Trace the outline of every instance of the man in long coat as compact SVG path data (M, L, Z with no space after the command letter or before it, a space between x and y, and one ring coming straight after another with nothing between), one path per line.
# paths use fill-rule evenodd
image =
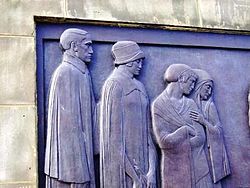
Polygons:
M134 187L138 188L147 187L156 187L155 176L155 150L150 133L150 123L149 100L143 84L133 77L138 75L142 67L142 62L144 58L144 54L136 43L131 41L120 41L113 45L112 50L113 55L114 55L116 68L107 80L104 85L102 93L101 114L101 131L100 141L101 188L130 188Z
M86 63L89 63L93 52L90 37L86 31L78 29L67 29L62 34L60 38L60 44L63 50L63 58L62 62L54 73L51 82L48 105L48 120L47 139L45 161L46 187L51 188L60 187L84 187L82 188L89 187L94 188L95 185L93 154L93 129L95 114L95 100L93 95L91 79Z

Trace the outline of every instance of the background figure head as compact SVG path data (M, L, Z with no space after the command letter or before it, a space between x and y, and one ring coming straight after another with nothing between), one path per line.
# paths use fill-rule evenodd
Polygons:
M140 74L140 71L142 67L142 63L144 58L145 58L143 51L140 48L136 42L132 41L117 41L112 47L111 51L114 58L114 63L117 68L117 66L121 66L123 67L130 73L134 76Z
M71 28L66 30L65 30L60 37L60 46L64 53L65 52L73 56L77 57L84 62L88 63L89 62L90 62L92 57L93 51L92 46L92 42L90 38L90 34L86 31L79 29L75 28Z
M205 71L200 69L194 69L194 71L198 76L198 77L195 88L194 93L195 101L199 102L198 103L203 100L206 101L210 99L212 95L213 85L213 80L211 76Z
M196 81L198 77L197 76L191 68L191 67L188 66L184 64L173 64L169 66L165 72L164 77L164 81L169 83L173 83L174 82L178 83L180 89L184 95L188 95L191 93L195 86Z

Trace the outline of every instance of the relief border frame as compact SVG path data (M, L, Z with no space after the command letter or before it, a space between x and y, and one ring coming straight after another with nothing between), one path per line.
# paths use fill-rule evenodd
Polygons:
M189 33L190 36L199 35L198 38L184 39L170 41L167 37L162 45L185 47L214 48L232 49L241 50L246 50L250 52L250 31L244 30L225 29L215 28L198 27L188 26L182 26L162 24L157 24L141 22L115 21L110 21L89 19L69 18L61 17L39 16L34 16L35 28L34 34L36 59L36 89L37 121L36 129L37 131L37 145L38 167L38 174L37 178L38 182L38 187L44 187L45 178L43 174L43 169L44 163L42 160L44 156L45 149L40 147L45 146L44 125L44 103L45 105L44 98L45 97L44 90L44 82L43 78L44 74L43 69L43 57L40 57L43 53L42 39L51 39L59 33L52 35L48 34L46 37L42 34L49 26L53 26L52 30L56 29L57 26L68 28L66 25L70 26L70 27L79 25L83 26L112 28L137 30L161 32L173 32L185 34ZM208 43L198 39L200 37L205 37L207 35L213 35L214 39ZM226 34L228 38L220 44L216 40L220 35L224 35ZM236 37L241 37L245 38L244 43L240 41L235 40ZM108 40L104 42L114 42L114 40ZM152 43L152 40L150 44L156 44L161 45L161 43ZM189 42L193 39L196 39L196 42ZM141 41L139 42L142 44L145 42ZM144 43L150 43L150 40ZM92 41L98 41L98 39Z

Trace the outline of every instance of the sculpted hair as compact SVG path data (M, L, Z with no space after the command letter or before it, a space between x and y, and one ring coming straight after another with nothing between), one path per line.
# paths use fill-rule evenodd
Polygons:
M185 82L183 83L187 82L187 80L191 77L195 77L193 78L198 79L198 77L193 71L189 70L188 70L184 72L178 76L178 81L181 82Z
M70 49L72 41L73 42L79 42L80 39L81 41L85 39L86 39L88 32L84 30L74 28L70 28L70 29L65 30L62 34L60 38L60 43L59 45L62 50L65 51L69 49Z
M164 81L169 83L172 82L178 82L176 81L186 82L189 78L193 76L194 77L197 79L198 78L197 76L192 69L188 65L182 64L173 64L169 66L165 72L164 77Z

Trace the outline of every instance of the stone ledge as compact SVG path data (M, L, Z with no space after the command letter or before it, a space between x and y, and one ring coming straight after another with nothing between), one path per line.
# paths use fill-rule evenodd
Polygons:
M35 182L8 182L6 183L1 183L0 186L2 188L35 188L37 187Z

